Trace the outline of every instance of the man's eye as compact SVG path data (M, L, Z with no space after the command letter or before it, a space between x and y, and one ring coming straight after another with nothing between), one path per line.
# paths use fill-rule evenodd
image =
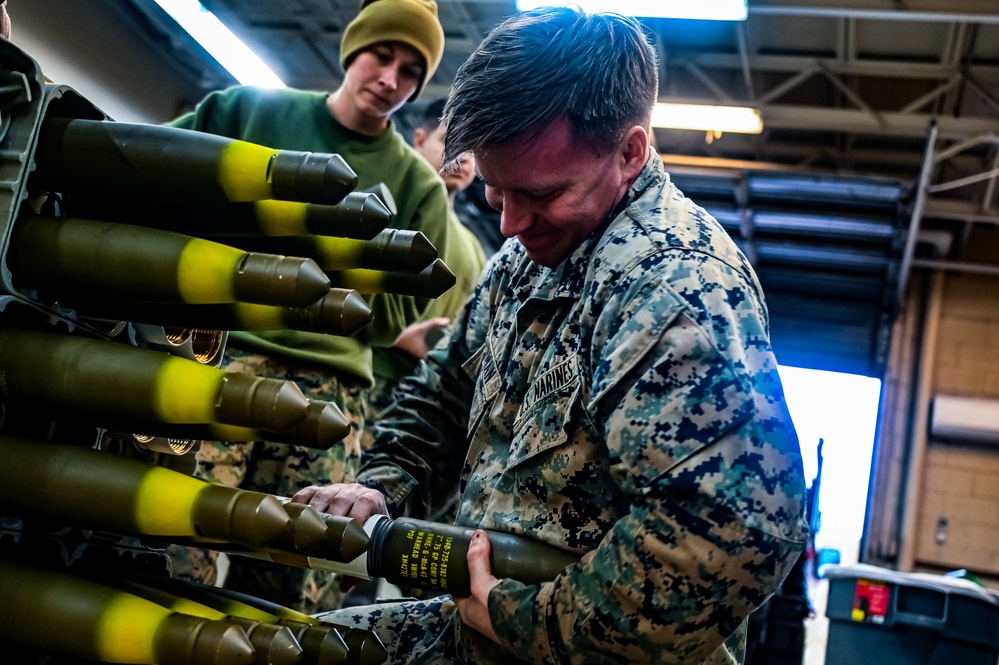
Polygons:
M548 201L553 199L557 196L558 192L557 190L550 190L552 191L537 192L533 192L529 193L530 198L537 201Z

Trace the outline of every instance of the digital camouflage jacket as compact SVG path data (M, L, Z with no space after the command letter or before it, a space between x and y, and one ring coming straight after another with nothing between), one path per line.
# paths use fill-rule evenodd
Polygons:
M460 473L462 494L457 524L521 534L584 555L553 582L533 586L506 579L489 594L490 617L505 649L518 658L535 663L741 663L745 619L777 588L805 544L803 477L798 443L786 406L769 338L766 304L751 265L719 224L672 185L657 154L653 152L618 213L554 270L530 262L519 242L505 244L452 329L451 342L434 350L414 378L404 381L379 426L359 480L386 492L391 511L421 517L433 492L447 491ZM458 657L467 662L509 663L510 657L461 624L453 614Z

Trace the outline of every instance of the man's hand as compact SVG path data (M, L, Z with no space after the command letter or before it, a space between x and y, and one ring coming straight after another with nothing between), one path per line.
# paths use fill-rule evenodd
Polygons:
M393 346L421 359L427 356L431 347L428 343L427 336L432 330L445 328L450 323L450 319L442 317L437 317L412 324L403 330L403 331L395 341Z
M500 643L492 625L488 609L488 598L490 590L501 582L492 574L489 559L491 549L487 534L483 531L477 529L471 540L466 557L470 574L471 596L466 598L453 598L464 623L495 642Z
M312 506L318 511L335 515L351 517L363 524L370 516L377 514L389 515L384 495L377 490L355 483L350 484L335 484L321 487L317 486L306 487L292 496L291 501Z

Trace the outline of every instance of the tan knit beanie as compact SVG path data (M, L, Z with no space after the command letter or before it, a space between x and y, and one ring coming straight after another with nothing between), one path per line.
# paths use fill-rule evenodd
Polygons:
M346 70L354 56L360 51L380 42L397 41L405 43L416 49L424 58L426 71L415 92L408 101L414 101L434 74L442 58L444 46L444 32L438 18L437 3L433 0L363 0L361 11L348 25L343 34L340 53L340 64Z

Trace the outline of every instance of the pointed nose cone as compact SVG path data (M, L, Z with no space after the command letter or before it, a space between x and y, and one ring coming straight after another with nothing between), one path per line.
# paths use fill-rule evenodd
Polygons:
M377 195L372 193L360 193L356 195L363 198L360 202L360 215L364 228L377 229L375 233L387 227L391 222L393 218L393 213L389 206ZM372 235L368 237L374 237L374 233Z
M301 645L304 653L303 660L308 663L317 663L321 665L340 665L354 662L351 658L351 654L339 631L331 626L299 624L297 629L287 620L282 620L282 624L289 626Z
M357 628L343 628L342 634L352 657L351 661L352 665L379 665L387 659L388 653L380 639L373 632Z
M380 233L367 245L364 254L364 267L370 269L417 273L425 268L439 256L437 250L421 232L395 229L386 229Z
M291 532L293 523L279 500L271 495L218 485L207 484L198 494L193 508L195 529L200 537L229 541L254 547L266 547Z
M232 285L235 298L240 302L291 307L304 307L322 297L328 292L330 285L329 279L316 262L309 258L254 252L247 252L241 259L233 276Z
M272 161L269 174L273 194L273 198L308 203L337 204L357 186L357 175L339 155L290 151L281 151L276 154Z
M327 536L317 555L322 558L338 562L345 563L352 561L367 550L369 545L369 536L365 531L361 523L355 519L344 516L338 516L322 512L321 516L328 527Z
M352 192L336 205L311 204L307 207L305 215L305 225L308 232L316 235L363 240L371 240L391 223L393 216L391 209L375 194L366 192Z
M253 665L295 665L303 660L303 649L289 628L275 624L267 624L252 622L256 625L243 625L244 629L256 652L256 658Z
M327 450L350 433L350 425L343 413L334 403L317 400L312 400L306 418L296 424L292 431L291 441L295 444L319 450Z
M305 504L294 503L289 501L283 504L284 509L292 520L292 528L287 543L282 539L276 540L275 548L284 549L286 545L294 552L304 553L326 540L328 528L326 523L315 509Z
M279 432L287 430L306 417L310 403L296 383L287 380L266 378L240 374L233 372L226 372L221 381L214 406L214 416L219 423Z
M155 662L165 665L179 665L196 662L200 665L251 665L256 660L256 651L242 627L224 620L209 620L178 613L174 613L167 617L157 630L154 640L154 652Z
M360 294L353 290L347 289L333 289L327 295L316 304L317 311L315 319L319 324L320 332L344 336L350 336L356 333L372 321L373 315L369 305Z

